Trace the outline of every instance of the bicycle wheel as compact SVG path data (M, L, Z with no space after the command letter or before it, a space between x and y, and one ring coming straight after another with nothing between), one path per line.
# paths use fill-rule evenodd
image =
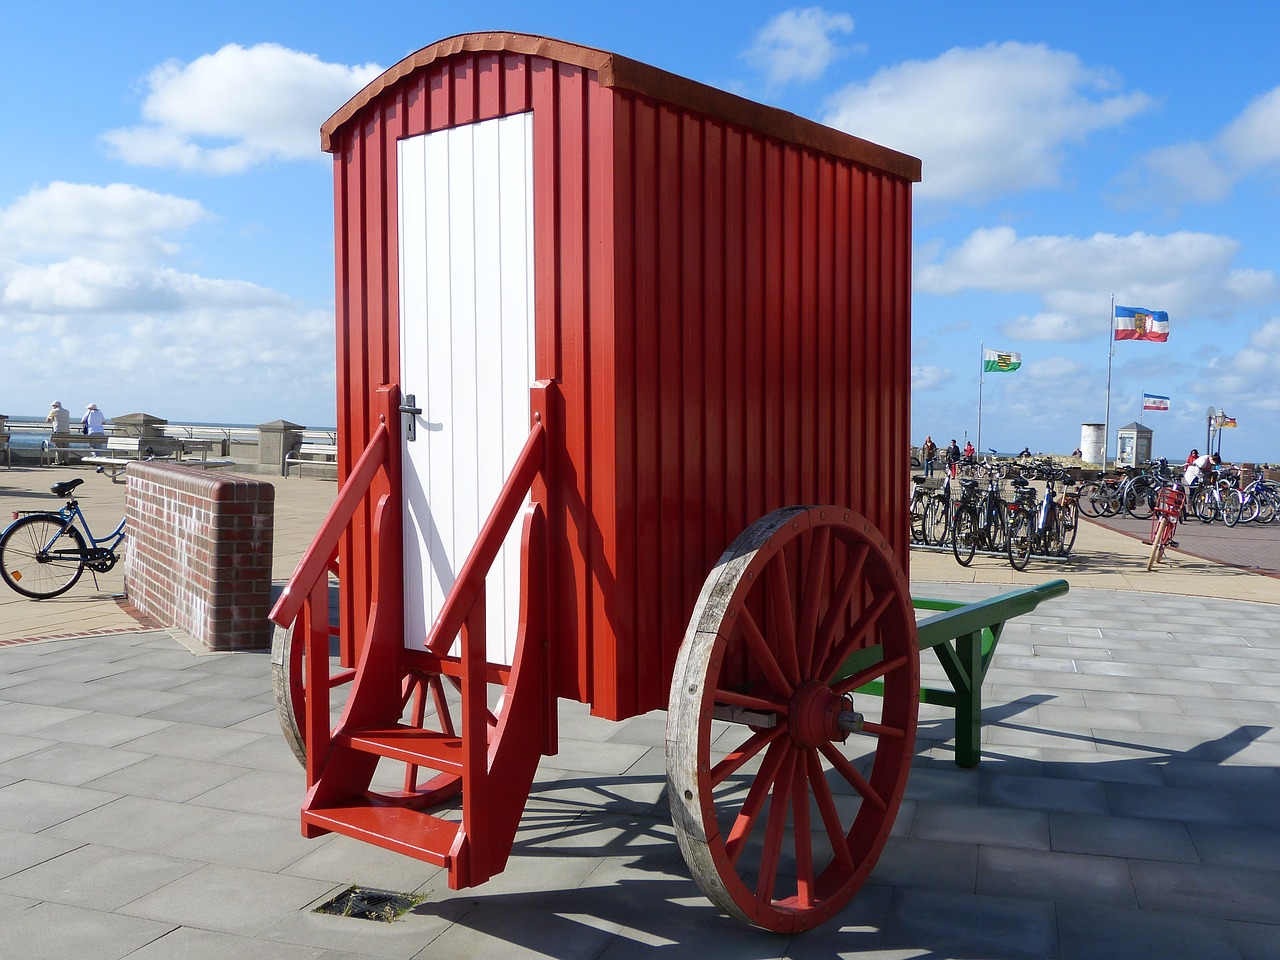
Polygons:
M73 526L63 530L63 521L55 515L38 514L22 518L11 525L0 540L0 574L6 584L21 595L34 599L52 598L66 592L78 581L84 570L84 539Z
M978 521L976 511L969 507L963 507L957 511L951 541L953 554L958 562L963 566L968 566L973 558L979 531Z
M1199 488L1193 507L1196 516L1203 524L1212 524L1218 515L1218 505L1213 491L1209 488Z
M1254 519L1261 524L1268 524L1274 521L1277 514L1277 502L1264 490L1255 493L1253 497L1256 509Z
M1079 525L1079 521L1076 506L1068 506L1063 508L1058 517L1061 527L1059 552L1061 556L1069 556L1074 545Z
M1220 509L1224 523L1229 527L1233 527L1241 521L1243 507L1242 496L1239 490L1232 489L1225 492L1222 496Z
M912 500L910 512L910 539L912 543L925 543L927 502L919 497Z
M1087 481L1079 486L1079 501L1080 509L1086 516L1094 518L1101 516L1101 505L1103 501L1101 484L1096 481Z
M1018 509L1010 520L1008 538L1007 555L1011 566L1016 570L1025 570L1030 560L1034 536L1034 517L1026 510Z
M1146 519L1150 517L1154 501L1155 492L1151 481L1144 477L1137 477L1128 488L1123 497L1124 510L1136 519Z
M930 500L926 510L926 543L937 546L944 544L948 531L948 502L940 498L935 497Z
M1157 563L1163 558L1167 530L1170 520L1166 517L1161 515L1153 532L1151 548L1146 568L1148 572L1152 571Z
M989 510L986 527L986 538L988 548L994 552L1005 553L1008 539L1007 507L1002 501Z

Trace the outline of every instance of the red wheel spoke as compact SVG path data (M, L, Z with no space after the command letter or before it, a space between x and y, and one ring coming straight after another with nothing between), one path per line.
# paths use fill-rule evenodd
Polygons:
M714 695L715 702L738 706L748 709L775 714L782 718L787 717L787 704L729 690L717 689Z
M786 678L754 618L746 606L742 604L738 611L737 622L757 662L776 693L783 697L790 697L794 689L794 683Z
M712 787L717 786L784 732L786 728L781 726L756 732L746 741L714 766L710 772L709 777Z
M793 616L791 600L791 592L784 551L780 551L767 568L770 592L774 607L774 619L777 630L777 647L781 661L782 668L793 686L798 685L800 680L800 669L796 651L795 622Z
M886 676L893 671L908 665L910 661L907 656L901 655L888 661L881 661L832 685L831 689L837 695L842 696L853 691L866 684Z
M810 824L809 793L806 788L808 757L813 751L806 751L795 761L791 787L792 797L792 809L797 885L797 899L801 909L811 908L814 902L814 883L812 841Z
M854 865L843 826L828 782L816 753L811 751L807 755L807 774L814 798L831 844L836 862L846 871L853 869Z
M743 850L747 839L751 834L764 804L778 777L779 771L793 751L785 740L772 743L754 779L725 842L725 851L731 863L735 863Z
M774 786L767 821L756 891L757 898L769 903L774 899L772 895L777 881L777 872L784 840L788 804L796 758L796 751L790 749Z
M807 567L804 572L804 590L797 632L797 654L801 677L812 676L813 658L822 591L825 586L831 545L830 528L822 527L814 531Z
M843 622L845 613L856 589L861 582L862 572L870 549L865 545L861 545L847 565L836 588L825 619L819 631L815 642L813 664L825 665L831 656L831 647Z
M862 613L858 620L824 664L819 675L825 678L831 677L851 653L864 645L866 636L879 622L895 599L893 592L886 591L876 598L870 607Z
M833 744L827 743L820 746L823 754L842 777L865 799L881 811L887 809L887 802L874 789L871 785L850 762Z

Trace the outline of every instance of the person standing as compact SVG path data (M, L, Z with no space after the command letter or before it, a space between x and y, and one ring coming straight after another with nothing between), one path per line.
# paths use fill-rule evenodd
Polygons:
M90 438L91 445L95 450L101 449L104 445L106 418L95 403L88 403L86 412L81 421L83 434Z
M954 480L957 475L958 465L961 458L961 452L956 440L953 438L946 449L946 461L950 477Z
M921 447L921 458L923 462L924 475L927 479L932 475L938 450L936 443L932 440L931 435L927 435L925 440Z
M51 440L55 449L55 463L62 463L62 450L66 448L66 435L70 433L70 413L56 400L51 403L51 409L45 420L50 425L51 435Z

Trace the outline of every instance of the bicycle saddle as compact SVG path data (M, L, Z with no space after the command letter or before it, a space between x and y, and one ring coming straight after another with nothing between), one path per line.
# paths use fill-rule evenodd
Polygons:
M84 482L82 477L70 480L60 482L53 484L50 488L52 493L58 497L66 497L80 485Z
M1022 477L1018 477L1009 481L1014 487L1021 488L1029 486L1029 481Z

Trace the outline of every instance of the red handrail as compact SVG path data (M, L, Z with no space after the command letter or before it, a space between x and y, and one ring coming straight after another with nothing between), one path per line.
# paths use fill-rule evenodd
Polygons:
M379 424L337 497L312 543L308 548L269 615L271 620L284 628L293 623L315 584L327 576L342 536L365 497L378 471L387 465L391 435L384 421Z

